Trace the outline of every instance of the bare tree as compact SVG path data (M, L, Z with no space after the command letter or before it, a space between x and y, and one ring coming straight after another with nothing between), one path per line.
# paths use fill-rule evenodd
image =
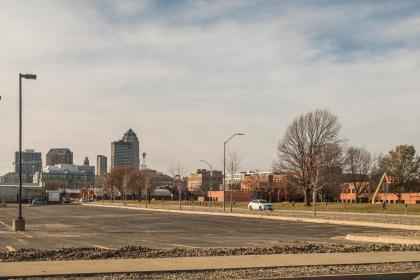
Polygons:
M181 194L182 196L183 188L183 178L185 177L186 171L186 170L181 163L181 162L176 163L178 164L172 164L172 165L169 169L169 173L171 174L174 179L176 184L177 184L178 197L180 198ZM179 181L177 183L176 178L177 176L179 179Z
M326 110L317 110L298 116L288 127L283 137L278 145L278 160L275 164L274 169L288 175L288 179L293 183L303 188L306 205L310 205L310 195L311 191L317 191L320 185L326 185L334 174L336 170L341 168L344 141L340 135L341 126L336 116Z
M133 184L130 184L130 180L132 183L132 177L135 176L136 172L138 172L138 170L132 167L127 166L125 167L116 167L111 170L107 177L107 185L111 188L111 192L119 191L121 194L122 198L125 202L125 200L127 193L134 193Z
M234 151L230 151L228 154L226 168L230 175L231 179L230 189L231 191L234 185L234 175L238 173L240 169L240 165L241 159L239 155Z
M132 196L133 200L136 195L139 202L141 199L141 195L142 193L145 188L145 177L142 171L135 169L130 172L127 181L128 189L132 194Z
M146 198L147 202L150 202L151 196L151 194L155 188L156 187L155 182L155 171L150 169L144 169L140 171L140 172L142 187L143 188L146 195Z
M360 196L367 191L369 179L369 176L371 173L373 165L373 156L369 151L364 148L356 147L352 146L347 149L345 160L345 171L350 175L351 181L354 187L355 191L355 198L356 202L360 202Z

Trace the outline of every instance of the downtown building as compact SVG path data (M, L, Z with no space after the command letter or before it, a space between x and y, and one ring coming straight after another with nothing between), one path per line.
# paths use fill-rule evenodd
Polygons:
M44 188L48 191L53 190L57 190L63 193L71 193L75 194L80 192L82 188L89 188L94 185L96 179L95 174L95 167L89 165L89 161L87 157L86 157L83 165L65 164L47 165L38 176L38 178L36 182L39 186Z
M67 148L53 148L49 150L49 151L46 155L46 166L62 164L73 164L73 153Z
M32 149L27 149L24 151L22 151L22 166L20 166L20 156L19 151L15 152L15 174L19 174L21 167L22 169L22 181L25 183L32 183L33 181L33 177L36 172L40 172L42 169L42 159L41 154L40 152L36 152Z
M103 155L97 155L96 171L96 175L99 176L104 176L107 172L107 157Z
M140 165L139 152L139 142L137 137L133 130L129 129L124 135L121 140L115 141L111 143L111 169L121 167L131 167L139 169Z

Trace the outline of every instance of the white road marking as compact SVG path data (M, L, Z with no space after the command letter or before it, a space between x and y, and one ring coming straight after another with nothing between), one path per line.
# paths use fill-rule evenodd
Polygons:
M4 225L6 227L11 231L13 232L13 228L7 224L1 221L0 220L0 224ZM32 236L27 234L23 232L18 231L15 233L17 233L29 238L32 238Z
M0 220L0 224L4 225L6 227L11 230L12 228L12 227L5 223L1 221Z
M178 247L193 248L198 248L200 247L196 247L187 245L177 244L174 243L169 245L174 245Z
M32 236L20 231L16 232L24 236L29 238L33 238L33 236Z
M93 247L101 249L110 250L112 249L107 247L94 244L93 245L92 243Z
M17 250L11 246L6 246L6 249L10 252L14 252Z

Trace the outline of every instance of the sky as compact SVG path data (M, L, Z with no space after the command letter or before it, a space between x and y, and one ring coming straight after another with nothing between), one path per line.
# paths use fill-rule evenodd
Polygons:
M43 161L49 148L66 147L73 151L75 164L82 164L86 155L94 164L99 153L110 156L111 142L119 139L131 127L139 136L140 152L147 152L147 166L165 172L179 162L188 171L206 167L199 160L206 160L219 170L223 167L223 142L238 131L247 135L233 138L227 145L227 150L234 150L241 156L241 170L270 170L275 159L278 142L293 119L303 113L317 109L326 109L337 115L342 125L342 134L348 145L364 146L375 153L390 151L396 144L413 144L420 150L420 55L420 1L289 1L251 0L177 1L173 0L141 1L48 1L0 0L0 175L13 170L14 153L18 148L18 73L35 73L39 79L23 81L23 147L42 152Z

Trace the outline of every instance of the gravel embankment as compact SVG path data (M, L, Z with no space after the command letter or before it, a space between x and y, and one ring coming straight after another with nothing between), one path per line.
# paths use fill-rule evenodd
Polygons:
M159 249L152 249L144 247L131 246L108 250L93 248L64 248L56 250L26 249L20 249L14 252L0 252L0 262L36 261L63 260L85 260L108 259L137 258L154 258L177 257L223 256L244 255L290 254L325 253L369 252L400 251L420 251L420 245L384 244L363 244L359 245L347 244L311 243L294 243L264 248L256 247L224 248L181 248Z
M357 274L369 274L393 272L420 272L420 262L410 262L406 263L392 263L361 265L348 265L326 266L287 267L275 268L250 269L230 270L205 271L170 273L138 273L116 274L108 274L84 276L77 276L44 277L28 278L26 279L37 280L74 279L95 280L131 280L138 279L161 280L199 280L206 279L210 280L239 279L265 279L281 277L294 277L332 275Z

